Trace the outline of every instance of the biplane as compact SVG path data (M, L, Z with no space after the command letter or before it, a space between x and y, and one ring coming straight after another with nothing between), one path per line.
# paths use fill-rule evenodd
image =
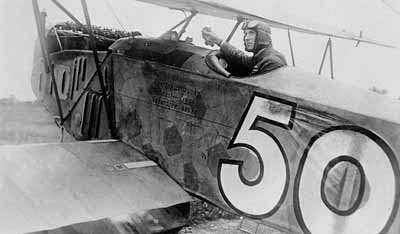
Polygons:
M176 230L186 224L193 195L239 215L257 225L251 233L262 233L262 227L271 226L286 233L384 234L396 234L400 232L399 204L400 198L400 102L343 84L290 66L250 77L236 75L234 67L228 68L231 78L226 78L226 71L215 57L214 51L181 39L192 19L198 14L218 17L236 21L226 41L230 40L244 20L259 20L279 29L329 37L324 58L332 37L385 46L389 45L340 30L306 28L296 24L275 21L216 3L199 0L139 0L148 3L186 12L190 14L160 37L143 37L140 32L114 31L92 25L85 0L81 0L85 18L85 24L75 17L57 0L51 1L70 17L73 22L61 23L46 29L45 14L39 11L38 0L32 0L38 32L38 37L31 80L34 93L48 111L56 116L55 123L77 139L78 143L58 143L0 147L0 208L0 233L52 233L68 233L69 225L112 217L96 228L113 233L126 233L127 227L139 233L155 233Z

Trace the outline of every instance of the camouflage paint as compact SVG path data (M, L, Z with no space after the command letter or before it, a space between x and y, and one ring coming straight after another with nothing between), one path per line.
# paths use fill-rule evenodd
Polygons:
M120 55L113 55L115 87L116 120L120 136L123 141L143 150L148 157L154 160L171 176L186 189L218 205L255 219L261 219L268 224L278 225L281 229L293 233L319 233L322 229L326 233L352 233L359 231L366 233L374 233L366 230L374 230L378 233L397 233L400 228L400 223L393 218L398 215L399 195L399 178L398 157L400 146L399 135L400 131L399 124L389 120L383 120L366 108L357 113L353 107L349 107L345 110L314 101L313 91L332 85L313 79L312 75L283 69L267 76L262 76L248 80L229 80L217 75L205 76L187 69L170 66L148 61L143 61ZM224 192L221 182L221 168L224 163L237 163L241 166L230 176L240 178L246 187L246 180L250 188L266 180L273 184L273 175L266 174L260 177L260 158L255 157L253 150L244 146L232 147L241 122L249 115L249 109L255 96L260 97L261 103L256 115L267 113L254 121L252 129L273 138L281 150L286 176L283 189L278 195L279 200L264 213L253 213L251 206L248 212L234 206ZM367 194L373 194L375 190L362 184L361 177L367 181L374 181L370 177L379 176L374 172L362 176L356 167L342 166L351 169L344 169L331 164L333 168L327 170L327 165L318 165L318 160L307 161L307 153L314 148L313 144L324 132L332 129L340 138L348 136L350 146L343 148L346 154L357 162L371 164L361 158L368 157L369 153L355 150L364 147L365 143L356 139L363 137L384 150L388 158L383 168L392 172L388 174L393 184L380 188L392 195L390 202L380 203L369 199ZM334 203L335 199L339 201L331 205L339 210L351 210L355 203L360 203L354 214L339 215L321 206L323 210L334 217L332 222L322 228L315 220L303 215L306 210L303 206L312 207L318 202L322 202L322 194L330 198L325 200L326 204ZM315 178L317 184L323 186L323 192L316 191L321 200L312 200L308 204L304 198L312 197L315 191L303 190L304 184L310 183L302 170L307 163L317 163L314 170L307 169L306 174L318 176L317 170L327 171L327 178ZM355 221L351 219L369 204L388 206L390 211L383 212L379 221L363 227L359 223L367 223L377 215L364 213ZM241 194L243 200L269 200L270 194ZM330 143L326 146L326 152L318 148L319 153L333 153L334 148L342 147L340 143ZM266 154L262 163L266 166L274 165L271 156ZM356 92L352 95L365 95L363 103L367 103L377 98ZM348 186L336 181L336 177L350 181ZM345 203L339 199L346 193L350 195ZM352 194L361 190L366 191L361 197ZM252 206L264 206L261 201ZM392 104L393 107L399 108L399 104ZM378 100L385 106L386 101ZM341 155L332 154L333 158ZM294 83L288 84L291 78ZM265 146L267 151L272 148ZM334 88L328 94L335 92Z
M109 93L115 104L115 115L119 136L122 141L142 150L147 157L155 161L176 181L186 189L224 208L278 227L290 233L398 233L400 229L399 213L400 185L399 159L400 151L400 105L397 101L365 92L294 69L286 68L248 79L226 79L209 69L203 60L209 51L183 43L164 43L159 40L138 39L130 42L127 55L115 53L107 63L110 82ZM98 103L99 84L95 81L66 123L67 128L75 137L85 139L94 134L92 120L92 103ZM89 52L81 51L66 51L52 55L56 68L61 87L64 71L72 77L82 77L77 65L83 66L81 56L87 59L87 73L94 74L94 64ZM39 72L42 66L39 61L33 70L32 83L38 97L52 113L56 113L55 99L50 94L49 78ZM99 137L107 137L106 117L102 108L100 131ZM70 95L62 100L63 109L69 109L77 95ZM273 191L275 203L269 190L279 181L285 181L282 187ZM65 82L71 91L78 80ZM283 166L274 175L274 164ZM175 58L180 50L185 52L183 57ZM241 140L250 142L236 142L236 137L242 135ZM242 124L247 121L249 125L241 130ZM258 143L268 140L264 147ZM233 182L238 183L235 187L230 186ZM227 166L235 170L226 171ZM257 187L260 192L252 192Z

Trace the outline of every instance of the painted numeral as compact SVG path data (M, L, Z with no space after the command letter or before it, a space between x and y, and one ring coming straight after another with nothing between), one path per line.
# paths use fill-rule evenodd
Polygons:
M369 234L386 233L391 225L397 212L399 203L399 196L398 179L400 175L397 161L394 154L390 148L381 138L370 131L356 126L341 126L326 129L312 138L301 160L295 181L294 196L296 215L303 230L307 233L340 233L344 234L359 233ZM340 163L349 167L353 167L353 173L348 169L343 173L331 173ZM334 200L326 199L330 190L333 194L335 190L341 190ZM332 184L327 183L328 176L332 177Z
M295 104L276 98L256 93L251 100L227 149L242 147L249 149L254 158L256 157L259 167L257 175L253 178L249 179L244 177L242 171L243 161L221 159L219 163L218 178L219 185L222 195L227 203L235 210L248 216L259 217L267 217L273 214L279 207L286 195L288 187L289 175L289 169L285 151L275 136L264 128L257 126L261 122L267 122L286 129L292 128L295 110Z
M354 233L377 234L387 233L395 219L400 203L400 171L397 159L391 147L381 138L370 130L356 126L345 126L330 127L312 137L301 158L294 183L293 196L293 204L296 217L301 228L306 234L333 233L350 234ZM276 137L263 127L267 123L290 131L293 127L295 116L296 104L271 96L255 93L251 99L227 149L242 147L249 150L258 163L258 173L252 178L246 178L243 174L243 161L236 160L220 159L218 170L218 182L222 196L231 208L244 215L257 218L265 218L274 214L279 208L286 196L289 182L289 166L285 151Z

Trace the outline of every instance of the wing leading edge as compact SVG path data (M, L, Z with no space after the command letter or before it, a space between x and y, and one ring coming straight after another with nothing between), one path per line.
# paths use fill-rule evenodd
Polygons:
M377 45L390 48L394 48L396 47L389 44L363 37L360 34L325 26L321 27L316 25L310 26L306 26L277 21L252 14L230 7L218 3L199 0L136 0L139 1L144 2L169 8L187 11L194 11L201 14L233 20L241 19L250 20L259 20L268 23L271 27L299 32L308 34L319 35L338 38Z
M114 217L152 209L163 208L190 201L190 196L185 192L157 166L140 153L128 146L120 142L109 142L95 143L81 142L79 143L0 146L0 208L0 233L22 233L52 229L71 224L96 220L108 217Z

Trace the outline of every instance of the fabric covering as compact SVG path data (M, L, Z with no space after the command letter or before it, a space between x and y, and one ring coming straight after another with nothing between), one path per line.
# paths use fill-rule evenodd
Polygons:
M166 207L189 201L190 197L155 164L149 164L145 167L134 168L133 162L139 162L150 161L136 150L120 142L85 143L51 144L8 146L0 146L0 208L0 233L23 233L56 228L60 226L118 216L145 210Z

